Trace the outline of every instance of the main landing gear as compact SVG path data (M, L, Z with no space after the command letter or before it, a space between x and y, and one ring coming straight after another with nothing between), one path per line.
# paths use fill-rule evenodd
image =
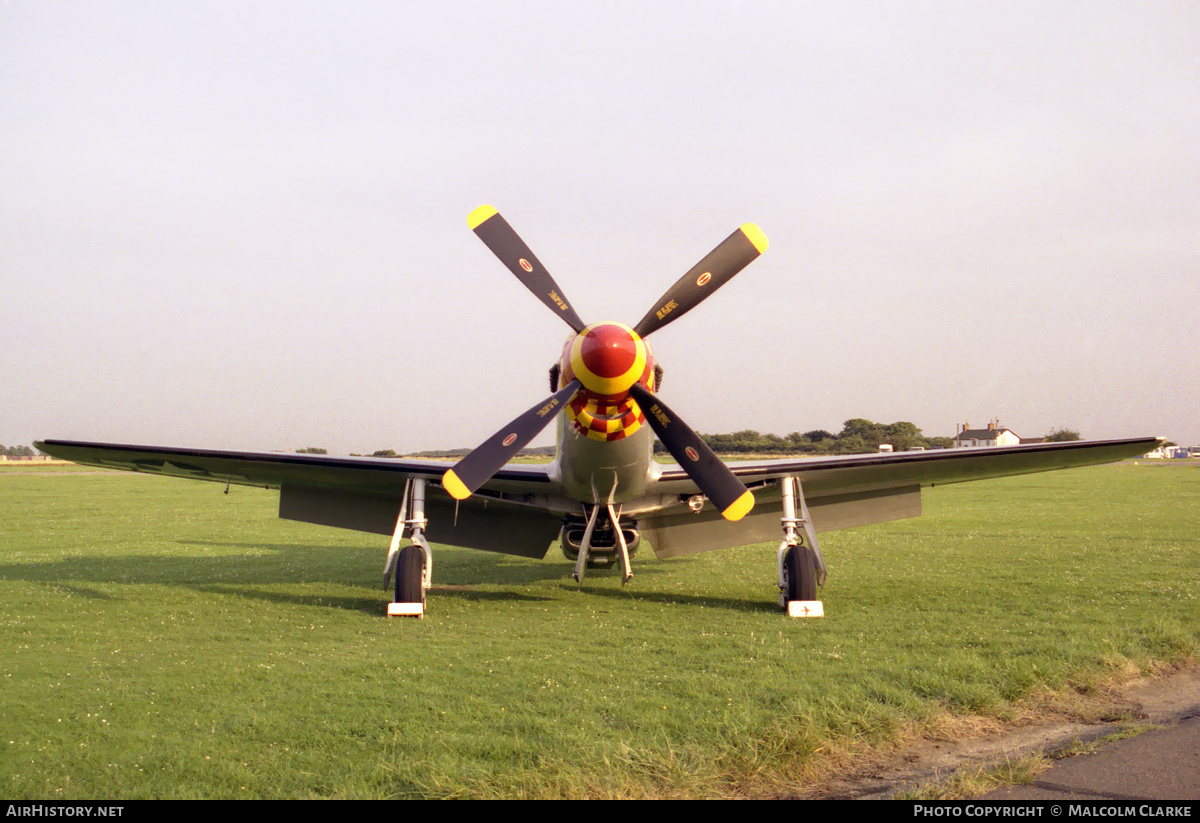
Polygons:
M798 476L781 479L783 537L777 551L779 602L788 615L794 617L823 617L823 604L817 597L817 587L825 585L826 571ZM402 615L423 617L427 592L431 584L432 554L426 538L425 494L426 480L412 477L407 483L384 569L384 588L388 588L394 577L394 598L387 611L389 617ZM574 578L581 583L588 564L591 541L603 508L616 542L615 551L625 582L632 578L630 559L631 548L620 525L620 508L608 504L593 506L589 512L574 571ZM411 543L401 548L406 532Z
M409 616L424 617L426 593L431 584L432 553L424 534L427 523L425 515L425 479L412 477L406 484L402 503L384 569L384 589L389 588L389 579L394 575L394 601L388 605L387 616ZM405 532L410 530L411 545L400 548Z
M817 585L825 585L826 571L798 477L784 477L781 481L783 509L781 520L784 535L777 552L780 595L780 605L790 617L823 617L823 604L817 597ZM799 516L797 516L797 499L799 503Z

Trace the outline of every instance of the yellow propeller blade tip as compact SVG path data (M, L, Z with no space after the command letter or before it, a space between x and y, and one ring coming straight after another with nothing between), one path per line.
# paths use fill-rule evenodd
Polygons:
M741 519L752 510L755 502L753 493L748 490L722 512L722 516L726 519L732 521L737 521Z
M740 228L744 234L756 248L760 254L764 252L768 245L768 241L764 232L755 223L745 223Z
M465 486L452 469L445 471L442 480L442 485L451 496L458 500L462 500L467 498L471 495L471 491Z
M468 217L468 224L470 229L473 230L479 225L494 215L498 213L494 206L484 204L478 207L471 212Z

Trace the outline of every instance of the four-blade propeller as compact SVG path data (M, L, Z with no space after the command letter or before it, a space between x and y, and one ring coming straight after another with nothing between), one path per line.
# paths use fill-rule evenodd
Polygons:
M455 499L464 499L472 494L518 453L526 445L537 436L574 395L581 385L579 381L575 380L521 415L474 450L443 475L443 486Z
M562 292L546 269L503 217L491 205L482 205L468 215L468 225L492 251L535 296L562 318L577 333L583 330L585 325L563 296Z
M734 232L672 286L633 329L616 323L586 326L567 301L553 277L493 206L482 205L469 214L468 225L529 290L577 332L572 345L581 356L581 369L589 362L596 364L594 372L586 368L568 384L509 423L444 474L443 486L455 499L465 499L479 488L547 426L581 389L614 403L632 399L645 415L646 420L681 467L728 520L739 520L754 507L753 494L715 455L702 439L639 380L645 356L642 339L695 307L767 249L767 239L759 227L749 222Z

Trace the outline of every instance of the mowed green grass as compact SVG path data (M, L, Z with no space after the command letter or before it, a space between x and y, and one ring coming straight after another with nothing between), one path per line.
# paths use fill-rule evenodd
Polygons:
M932 489L922 518L821 536L830 572L822 621L787 620L776 610L774 543L662 562L639 554L632 583L622 586L613 572L592 573L581 590L557 548L541 562L435 546L434 586L426 619L385 619L381 575L387 538L279 521L275 492L130 475L9 473L0 475L3 551L0 574L0 795L13 798L746 796L793 792L834 757L886 743L952 711L1006 719L1034 692L1085 690L1120 671L1195 660L1200 634L1197 513L1200 508L1200 468L1141 462Z

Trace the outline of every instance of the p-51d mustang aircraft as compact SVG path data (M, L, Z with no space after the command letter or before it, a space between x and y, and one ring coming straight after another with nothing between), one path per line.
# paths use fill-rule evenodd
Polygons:
M551 372L551 395L521 414L459 462L238 452L49 440L35 444L44 452L82 464L280 489L279 517L393 536L384 571L385 588L394 574L395 599L388 613L423 614L432 568L431 542L541 559L557 538L581 583L587 568L619 566L625 581L632 577L630 559L645 540L660 559L780 538L776 561L781 605L811 603L826 576L816 533L920 515L920 487L1108 462L1148 452L1160 443L1154 438L754 461L725 465L658 395L662 375L645 338L698 305L766 250L767 238L755 224L744 224L676 282L633 328L614 321L585 325L544 266L493 207L484 205L470 213L468 225L528 289L570 326L573 332ZM509 465L509 461L553 420L557 420L557 451L549 465ZM652 460L653 432L678 463L663 466Z

